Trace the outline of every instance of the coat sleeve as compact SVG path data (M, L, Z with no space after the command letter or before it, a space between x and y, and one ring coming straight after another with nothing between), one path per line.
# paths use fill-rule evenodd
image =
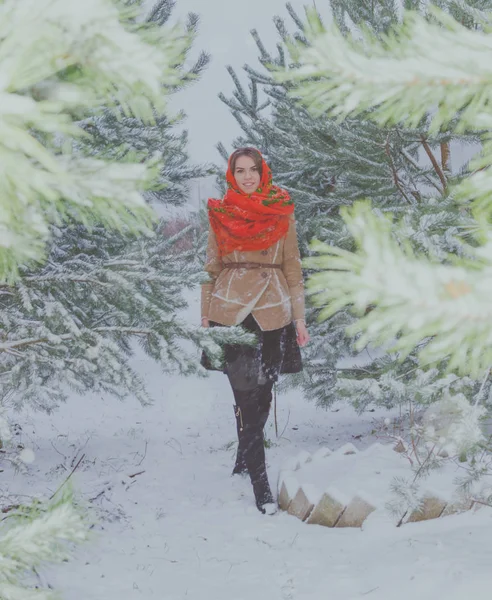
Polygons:
M210 302L216 279L223 268L218 249L216 238L212 228L209 229L207 252L207 256L204 269L208 274L208 280L201 285L201 314L202 318L208 318Z
M305 319L305 302L303 276L302 272L300 255L297 237L295 220L292 216L290 223L289 229L287 233L284 245L284 253L282 265L282 269L290 291L294 321Z

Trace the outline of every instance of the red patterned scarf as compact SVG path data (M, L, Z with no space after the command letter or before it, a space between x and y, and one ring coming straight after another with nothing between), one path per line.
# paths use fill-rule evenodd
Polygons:
M262 175L259 186L253 194L246 194L239 189L231 169L231 159L229 162L226 177L228 189L223 199L208 199L208 212L210 224L216 236L219 252L221 256L237 250L242 251L262 250L270 247L282 238L288 231L290 215L294 212L294 205L287 191L272 184L272 173L262 156Z

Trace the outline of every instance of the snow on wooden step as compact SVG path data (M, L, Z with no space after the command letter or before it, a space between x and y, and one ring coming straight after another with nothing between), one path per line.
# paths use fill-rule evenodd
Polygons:
M396 478L406 478L412 474L411 464L388 444L375 443L360 452L353 444L349 443L332 452L323 446L314 453L302 452L289 462L290 470L280 472L278 486L280 507L310 524L317 524L329 527L361 527L365 520L377 510L382 510L393 497L392 485ZM453 495L456 466L450 464L432 472L419 493L421 504L418 510L409 511L404 522L410 523L434 518L471 508L458 503Z
M361 527L362 531L369 532L374 535L380 535L393 529L394 529L398 522L398 520L388 511L386 507L379 507L369 515L364 521Z
M361 527L366 518L377 509L377 502L366 497L362 493L354 497L347 506L336 525L336 527Z
M343 511L350 501L351 500L335 488L328 488L323 494L313 509L307 521L310 524L315 524L327 527L334 527Z
M401 458L391 445L383 444L379 442L375 442L359 453L360 456L364 456L366 458L375 458L380 459L384 458L392 463L396 463L400 464Z
M282 471L292 471L296 470L297 462L297 457L292 456L283 461L281 468Z
M462 499L454 500L448 503L443 512L442 517L451 515L456 514L470 510L472 507L472 500L468 498L469 499Z
M290 503L287 512L303 521L309 516L315 505L319 500L320 494L313 485L305 484L304 486L299 488L295 496Z
M280 485L280 489L278 497L278 505L282 510L287 511L292 501L296 495L300 487L298 481L293 477L286 476L282 478Z
M432 495L426 495L423 499L421 506L413 511L406 522L409 523L422 521L437 518L441 516L446 506L447 502L438 496Z
M480 510L486 506L483 502L480 502L472 501L470 510L471 510L474 512Z
M306 451L301 451L296 457L295 467L294 470L299 470L303 465L312 461L312 457L310 453Z
M332 453L332 455L353 455L358 453L358 449L351 443L346 443Z
M401 440L399 440L393 448L394 451L400 453L405 453L407 450L405 445L403 441Z
M326 447L321 447L312 454L312 458L313 462L326 458L332 454L332 450Z

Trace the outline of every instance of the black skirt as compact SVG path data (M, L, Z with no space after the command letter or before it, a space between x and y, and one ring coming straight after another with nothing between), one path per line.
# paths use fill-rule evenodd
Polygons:
M251 314L240 324L245 330L256 334L258 341L256 345L252 346L241 344L225 344L222 366L214 368L205 352L202 353L201 365L208 370L218 370L226 373L236 389L242 389L246 390L270 381L277 381L280 374L296 373L302 371L302 360L295 327L292 322L279 329L263 332ZM224 326L215 322L210 322L210 326Z

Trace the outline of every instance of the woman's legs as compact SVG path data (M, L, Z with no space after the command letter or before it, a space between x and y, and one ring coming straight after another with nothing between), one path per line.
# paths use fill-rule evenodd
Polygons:
M265 464L265 454L263 430L268 418L272 397L271 392L273 385L272 381L249 390L240 390L233 388L236 405L235 410L239 444L238 445L238 458L245 466L249 473L255 496L257 507L261 512L265 512L264 505L274 502L269 484Z
M244 455L245 439L242 433L243 426L242 425L243 418L238 404L234 406L238 439L238 446L235 463L232 474L241 474L249 472ZM260 387L258 395L259 402L258 405L258 425L261 430L263 442L264 444L264 428L268 419L271 405L272 396L271 392L272 384L267 384ZM235 397L239 394L236 389ZM253 389L252 393L256 393Z
M238 440L238 444L235 463L232 473L233 475L240 474L244 474L248 472L244 457L244 451L242 441L242 435L241 414L238 406L234 405L234 411L236 420L236 424Z
M226 373L233 391L235 402L235 410L238 438L238 450L233 473L249 472L253 488L257 506L261 512L265 512L264 505L274 503L266 472L264 440L263 430L269 414L272 397L273 380L277 371L276 364L281 362L280 341L281 330L263 332L259 327L252 315L248 315L241 324L246 330L256 334L258 339L256 346L231 345L226 348Z

